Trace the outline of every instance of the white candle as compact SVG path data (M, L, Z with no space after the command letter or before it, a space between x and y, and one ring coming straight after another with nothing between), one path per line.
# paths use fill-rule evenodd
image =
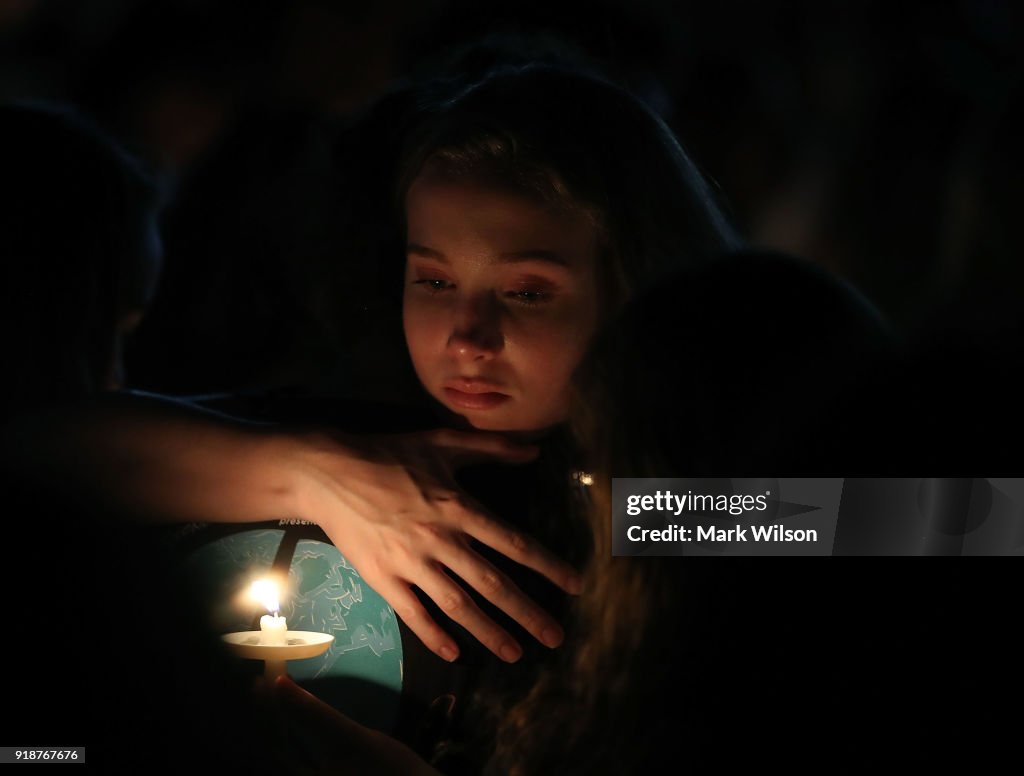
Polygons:
M274 614L268 614L261 617L260 622L261 632L260 643L266 645L286 645L287 623L285 617Z
M252 596L263 604L272 614L262 615L260 622L261 632L260 643L266 645L286 645L287 626L286 618L279 615L279 600L277 586L272 580L262 579L253 582L251 589Z

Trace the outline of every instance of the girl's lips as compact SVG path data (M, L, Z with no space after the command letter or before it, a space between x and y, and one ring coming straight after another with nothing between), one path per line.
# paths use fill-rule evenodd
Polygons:
M446 380L443 384L443 388L449 388L464 393L474 394L487 393L504 393L501 385L479 377L459 377Z
M448 402L452 405L463 409L480 410L486 410L496 408L512 398L506 394L490 391L480 391L469 392L450 387L444 387L443 391Z

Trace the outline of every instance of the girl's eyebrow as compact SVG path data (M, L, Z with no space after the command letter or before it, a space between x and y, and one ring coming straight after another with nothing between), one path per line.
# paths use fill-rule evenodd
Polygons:
M440 252L430 248L414 243L408 243L406 250L407 254L414 254L439 261L439 262L447 264L448 262L445 256Z
M531 261L537 261L554 264L563 267L568 267L570 263L554 252L543 249L529 249L527 250L502 253L497 256L498 261L504 263L517 263ZM432 259L445 264L449 263L444 254L439 251L414 243L408 243L407 248L407 254L413 254Z
M507 263L513 263L529 261L538 261L550 263L565 267L569 266L568 262L563 258L554 252L542 249L530 249L522 251L503 253L498 256L499 261Z

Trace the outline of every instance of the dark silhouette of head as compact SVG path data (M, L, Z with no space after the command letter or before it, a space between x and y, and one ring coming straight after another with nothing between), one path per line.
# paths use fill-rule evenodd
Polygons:
M6 377L2 391L16 401L58 400L120 386L121 341L139 319L154 290L160 267L160 245L156 221L159 198L156 182L120 146L84 118L63 107L32 104L0 105L0 164L5 205L0 214L0 269L4 298L3 347Z

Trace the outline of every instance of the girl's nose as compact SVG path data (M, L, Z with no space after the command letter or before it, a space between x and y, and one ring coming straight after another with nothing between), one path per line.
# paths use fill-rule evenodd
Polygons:
M447 345L449 350L460 360L483 361L494 359L500 352L505 341L501 330L499 305L491 296L482 296L477 298L467 300L456 309L453 326Z

